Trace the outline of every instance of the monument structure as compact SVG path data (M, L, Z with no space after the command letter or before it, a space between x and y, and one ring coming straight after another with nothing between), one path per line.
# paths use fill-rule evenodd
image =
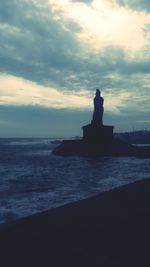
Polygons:
M75 156L73 155L89 157L116 156L131 156L150 157L150 148L143 148L137 147L122 140L113 137L113 126L103 124L104 100L99 89L97 89L96 94L94 98L94 110L92 119L90 124L86 125L82 127L83 131L83 135L82 139L67 140L63 140L58 146L54 148L53 152L55 155L66 156Z
M103 105L104 101L103 97L101 97L101 93L99 89L96 89L96 93L94 99L94 108L93 117L91 123L82 127L83 129L83 138L85 141L92 142L104 143L108 142L112 142L113 138L113 126L109 126L103 125L103 117L104 109Z

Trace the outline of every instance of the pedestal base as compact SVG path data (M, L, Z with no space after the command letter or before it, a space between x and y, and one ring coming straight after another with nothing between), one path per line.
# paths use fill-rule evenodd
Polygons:
M103 143L112 142L113 138L113 126L102 126L89 124L87 125L82 127L83 129L83 140L91 142Z

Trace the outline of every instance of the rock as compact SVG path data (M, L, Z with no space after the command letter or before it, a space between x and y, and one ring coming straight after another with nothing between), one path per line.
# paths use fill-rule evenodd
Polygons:
M136 152L136 147L124 142L120 140L114 140L110 143L107 144L87 142L83 140L64 140L61 144L54 149L53 152L55 155L64 156L87 156L91 157L100 156L134 156Z

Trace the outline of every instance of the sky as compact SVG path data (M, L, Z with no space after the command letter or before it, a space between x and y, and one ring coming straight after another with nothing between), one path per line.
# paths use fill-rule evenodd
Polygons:
M104 99L104 125L114 125L114 132L120 132L142 130L150 130L150 9L149 0L47 0L1 0L0 7L0 122L0 137L67 137L82 136L82 126L91 122L93 110L93 100L96 88L99 88Z

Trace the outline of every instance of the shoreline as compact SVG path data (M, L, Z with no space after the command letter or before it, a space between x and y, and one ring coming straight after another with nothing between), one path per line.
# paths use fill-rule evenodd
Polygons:
M3 261L3 267L8 266L44 266L50 266L55 267L59 266L78 267L114 267L118 266L123 267L133 266L146 267L150 266L150 257L149 253L150 241L150 179L146 179L108 191L87 199L82 200L20 219L11 223L0 225L0 252L1 262Z

